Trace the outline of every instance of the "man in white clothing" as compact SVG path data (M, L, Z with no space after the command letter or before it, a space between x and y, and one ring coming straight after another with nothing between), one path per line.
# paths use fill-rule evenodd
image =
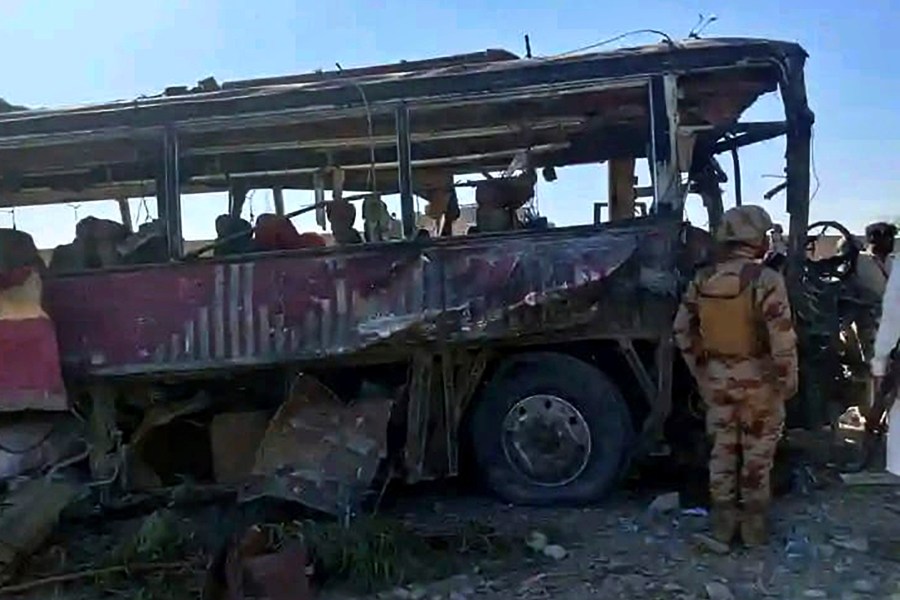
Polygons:
M873 346L873 357L871 361L871 370L875 395L874 402L866 416L866 440L864 446L864 465L872 459L877 439L883 431L882 422L889 412L897 396L900 374L900 357L897 349L900 342L900 271L892 270L887 283L883 301L882 315ZM900 423L894 423L896 428Z
M872 351L872 376L878 379L884 377L893 351L900 339L900 277L896 271L892 271L885 287L881 313L881 322L878 327L878 332L875 336L875 345Z
M882 379L886 374L891 355L900 340L900 277L897 270L892 270L887 282L882 305L882 313L874 344L871 363L872 375L878 380Z

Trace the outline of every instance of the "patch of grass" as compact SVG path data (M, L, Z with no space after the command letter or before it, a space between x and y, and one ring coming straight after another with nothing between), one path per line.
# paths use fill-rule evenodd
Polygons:
M477 562L507 556L521 546L521 542L500 536L492 529L476 523L470 523L453 532L436 534L419 531L401 521L377 517L363 517L353 522L348 529L338 524L309 521L278 528L278 537L302 539L314 563L316 578L324 586L346 588L352 591L365 593L403 584L442 579L458 573Z
M127 538L115 549L112 559L114 563L124 562L125 563L138 561L149 562L175 559L183 557L191 539L190 529L185 527L174 512L164 510L155 512L145 518L134 535Z

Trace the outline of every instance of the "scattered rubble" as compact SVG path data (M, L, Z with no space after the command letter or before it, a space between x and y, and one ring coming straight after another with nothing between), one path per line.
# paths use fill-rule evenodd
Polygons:
M877 589L877 585L869 579L859 579L853 582L853 591L863 594L870 594L874 593Z
M842 549L860 552L868 552L869 548L869 540L865 537L833 537L831 541L832 545Z
M699 548L720 555L726 555L730 553L731 549L729 545L719 541L709 535L697 533L693 537L693 539Z
M188 481L170 489L109 494L109 488L69 483L71 472L55 471L53 478L39 477L14 484L0 511L0 565L5 581L0 584L0 597L44 598L49 590L86 590L98 580L121 595L150 594L164 582L202 600L240 600L262 594L274 600L319 597L336 600L371 598L421 600L498 600L508 598L663 598L675 600L775 598L838 598L845 600L885 597L900 593L893 579L900 557L900 525L891 509L898 497L890 486L847 487L837 484L777 500L771 545L758 549L729 548L707 536L707 520L700 511L681 511L677 493L649 497L642 491L624 492L602 507L583 509L534 509L506 506L473 496L401 496L387 502L380 516L358 517L348 529L339 521L310 520L311 512L298 512L297 504L238 503L237 485L201 486ZM247 460L220 465L224 470L252 468ZM8 547L11 539L17 540L15 554ZM278 595L289 588L295 596Z
M725 585L719 582L711 582L706 584L705 589L707 597L711 600L734 600L734 596L730 589Z
M306 600L313 595L308 577L314 572L305 548L300 540L291 540L279 548L272 548L270 538L260 526L250 528L240 536L235 536L212 561L204 583L201 600L243 600L253 598L265 598L269 600Z
M40 415L26 414L20 415L4 415L4 419L0 423L0 480L4 480L30 474L78 454L84 449L81 439L80 424L72 415L47 413Z
M526 542L526 545L532 550L536 552L542 553L548 545L548 538L544 533L537 531L530 532L529 538Z
M546 546L543 550L544 555L555 560L561 560L567 557L568 553L566 549L560 545L554 544Z
M539 531L532 531L526 541L526 546L534 552L557 561L565 559L568 555L566 548L559 544L549 544L547 535Z
M680 510L680 497L678 492L671 492L659 496L649 505L648 509L651 513L662 514L671 513Z
M34 551L41 547L53 531L64 508L77 497L79 490L78 486L60 482L51 482L40 478L26 482L5 498L0 516L0 584L8 581Z

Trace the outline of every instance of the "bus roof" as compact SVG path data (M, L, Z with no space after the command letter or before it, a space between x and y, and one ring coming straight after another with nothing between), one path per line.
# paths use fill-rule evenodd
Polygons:
M378 191L391 193L397 189L395 110L401 103L409 106L413 169L444 169L462 173L504 168L517 153L528 148L534 166L585 164L624 156L646 157L650 125L647 84L650 77L671 73L680 76L679 123L717 140L760 95L778 88L783 61L807 56L799 44L756 39L710 39L669 42L599 53L525 59L500 50L366 68L230 82L201 81L195 88L174 87L159 95L131 100L60 109L16 110L0 114L0 207L153 195L161 157L161 140L166 131L177 135L183 193L226 190L236 178L245 180L248 187L312 188L313 174L332 165L346 170L345 189L365 189L374 163Z

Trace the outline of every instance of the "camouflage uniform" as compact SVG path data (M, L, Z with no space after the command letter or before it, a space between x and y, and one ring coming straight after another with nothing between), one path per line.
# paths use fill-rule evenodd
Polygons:
M675 340L699 386L707 407L707 429L714 442L709 467L714 536L730 543L738 527L738 509L742 505L744 513L740 524L745 543L761 543L765 538L765 513L770 501L770 472L784 421L784 402L796 393L798 382L796 340L785 282L779 273L762 265L758 259L765 250L765 234L772 224L768 215L759 207L745 206L728 210L716 235L717 241L727 245L716 264L699 272L685 292L674 323Z

